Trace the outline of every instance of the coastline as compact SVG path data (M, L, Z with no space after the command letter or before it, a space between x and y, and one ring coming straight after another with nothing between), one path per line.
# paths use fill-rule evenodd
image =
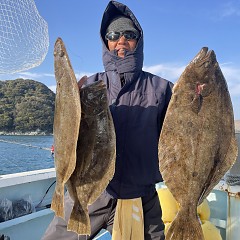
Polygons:
M48 136L53 135L53 133L43 132L38 131L22 132L10 132L0 131L0 136L12 135L19 136Z

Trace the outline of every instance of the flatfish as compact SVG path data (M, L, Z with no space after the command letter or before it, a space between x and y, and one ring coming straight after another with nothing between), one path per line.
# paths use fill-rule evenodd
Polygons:
M76 152L81 116L81 109L79 89L75 75L73 70L64 44L61 38L57 38L54 49L54 58L55 76L57 84L55 101L54 124L53 130L54 136L54 144L55 150L54 157L56 173L56 185L54 194L52 200L51 209L54 210L57 216L64 218L64 187L67 181L68 181L74 170L76 165Z
M95 201L104 190L113 176L115 169L116 145L116 140L114 127L112 118L108 104L106 86L103 81L98 81L88 85L80 90L81 108L81 119L79 135L77 146L77 158L76 167L67 185L68 190L74 201L74 204L68 224L68 230L74 231L81 235L90 235L91 231L90 226L90 222L87 207Z
M210 192L234 163L237 156L237 143L235 138L234 119L232 105L225 78L222 73L213 50L209 51L205 46L188 65L173 88L173 94L167 111L159 141L159 167L165 183L177 201L180 205L180 209L177 215L173 221L166 235L166 240L204 240L200 223L197 216L197 207Z

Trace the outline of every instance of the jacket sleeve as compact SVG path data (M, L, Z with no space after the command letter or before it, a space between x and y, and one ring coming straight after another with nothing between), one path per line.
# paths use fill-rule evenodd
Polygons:
M160 117L158 123L159 134L160 134L164 120L167 110L172 94L173 83L169 82L168 83L166 87L165 96L165 98L164 107L161 114L160 113Z

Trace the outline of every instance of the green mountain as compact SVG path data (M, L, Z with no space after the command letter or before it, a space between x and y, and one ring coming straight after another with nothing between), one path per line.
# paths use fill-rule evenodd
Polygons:
M55 93L42 83L33 80L23 79L12 80L0 81L0 132L22 132L20 133L37 132L52 133L53 129L54 110L55 102Z

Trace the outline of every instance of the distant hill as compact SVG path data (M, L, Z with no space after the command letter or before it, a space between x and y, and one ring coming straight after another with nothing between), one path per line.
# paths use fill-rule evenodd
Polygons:
M52 133L53 129L54 110L55 102L55 93L51 91L48 87L41 83L33 80L23 79L12 80L0 81L0 132L7 132L5 133L14 132L19 132L24 133L35 132Z

